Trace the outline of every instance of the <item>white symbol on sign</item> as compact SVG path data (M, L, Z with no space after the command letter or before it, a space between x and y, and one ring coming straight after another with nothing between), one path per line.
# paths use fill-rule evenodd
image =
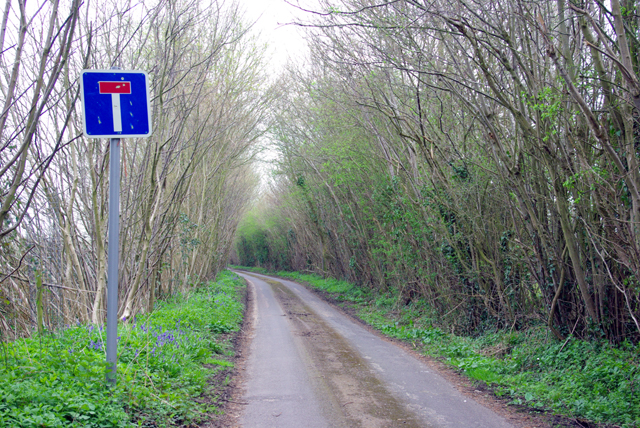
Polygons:
M99 94L111 94L114 129L114 132L122 132L122 120L121 115L120 94L131 94L131 82L125 81L117 82L119 81L99 81Z

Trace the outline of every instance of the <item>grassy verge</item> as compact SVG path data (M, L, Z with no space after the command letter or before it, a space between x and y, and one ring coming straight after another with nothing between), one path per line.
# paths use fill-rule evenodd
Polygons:
M0 344L0 422L1 427L96 427L171 426L196 423L208 412L215 412L214 392L207 381L232 364L226 361L232 351L228 333L239 330L242 319L244 282L231 272L225 271L216 280L203 285L187 296L177 296L160 303L152 314L139 317L118 326L118 383L114 389L105 388L105 349L106 333L100 326L80 325L7 344Z
M488 332L476 338L456 336L440 329L424 303L413 302L408 305L399 304L398 293L390 292L378 295L343 281L289 272L277 272L278 276L293 279L330 294L332 298L350 306L361 319L387 335L422 346L423 352L456 367L470 378L486 383L498 395L509 397L514 404L523 404L533 409L549 411L602 424L613 424L624 427L640 427L640 346L627 343L615 348L606 342L587 342L571 338L565 342L558 342L543 325L520 331L504 331Z

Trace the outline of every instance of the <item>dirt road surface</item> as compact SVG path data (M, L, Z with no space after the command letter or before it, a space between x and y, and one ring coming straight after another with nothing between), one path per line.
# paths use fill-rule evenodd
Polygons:
M255 300L253 313L246 315L253 317L253 330L249 354L246 363L243 403L244 409L239 418L240 427L314 428L460 427L483 427L492 428L513 427L504 418L459 392L430 366L400 347L379 337L331 306L301 285L288 281L255 274L238 273L250 282Z

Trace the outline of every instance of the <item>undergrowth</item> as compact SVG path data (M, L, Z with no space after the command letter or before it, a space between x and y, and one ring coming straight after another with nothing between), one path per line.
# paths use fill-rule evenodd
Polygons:
M361 319L387 335L422 346L423 352L456 367L469 377L490 385L497 395L510 397L512 403L526 405L533 409L551 411L573 417L583 418L599 423L619 425L623 427L640 427L640 347L627 342L615 347L604 341L589 342L572 338L562 342L556 340L544 326L532 326L521 331L499 331L487 332L478 337L463 337L444 331L425 303L417 301L404 306L397 292L392 291L376 294L343 281L292 272L277 272L278 276L294 279L331 294L333 299L349 303ZM263 270L252 268L248 270L267 273Z
M215 410L209 405L193 400L207 391L207 379L215 374L215 369L202 367L205 362L221 369L230 363L216 359L216 354L224 354L229 348L224 334L237 330L241 324L243 307L240 290L245 284L235 274L226 271L219 274L217 281L203 284L186 296L177 296L159 303L151 314L120 322L118 328L118 376L116 388L105 387L105 354L106 332L102 327L91 325L78 325L2 345L0 352L0 427L93 427L168 426L197 423L206 412Z

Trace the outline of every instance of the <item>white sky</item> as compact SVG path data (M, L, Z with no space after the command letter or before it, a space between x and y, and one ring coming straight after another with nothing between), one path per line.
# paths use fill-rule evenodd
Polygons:
M254 29L261 34L260 42L268 45L268 56L271 60L269 66L271 72L276 73L280 71L289 59L295 62L305 58L307 50L302 28L290 24L296 17L304 19L305 13L288 4L283 0L237 0L241 8L246 11L246 16L250 22L255 22ZM309 1L300 1L301 4L309 4Z

